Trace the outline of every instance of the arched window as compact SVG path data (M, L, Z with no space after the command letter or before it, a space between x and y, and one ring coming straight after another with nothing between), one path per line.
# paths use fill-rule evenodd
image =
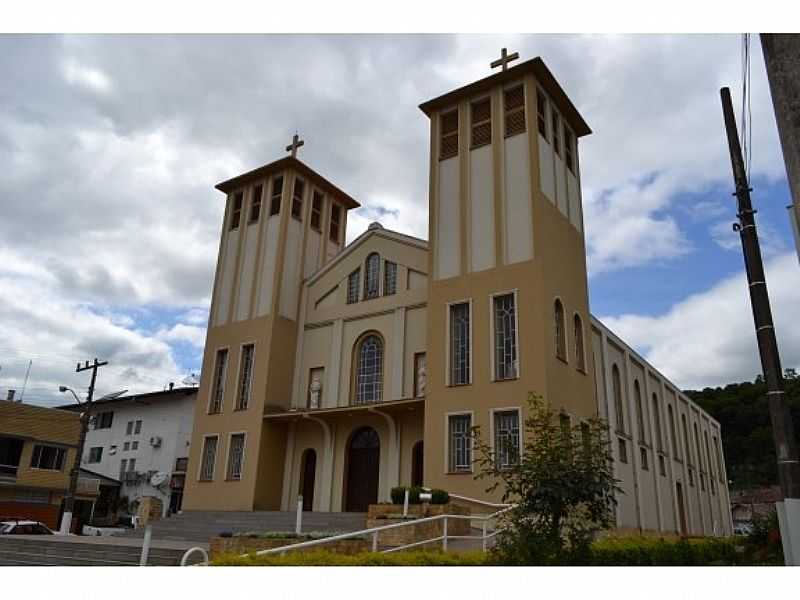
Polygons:
M383 343L379 335L369 334L361 341L356 354L357 360L355 399L355 404L363 404L377 402L382 399L382 373Z
M619 369L615 363L612 367L612 387L615 410L617 431L621 433L625 433L625 426L621 379Z
M634 380L634 384L635 408L636 412L639 441L643 443L647 443L642 402L641 388L638 380Z
M673 457L677 459L681 459L680 458L678 451L676 431L674 415L672 404L668 404L668 414L670 433L671 449Z
M380 264L380 257L378 253L372 253L367 256L365 267L364 294L364 299L376 298L379 296Z
M585 363L585 356L584 347L583 330L581 317L576 313L574 316L574 334L575 354L576 368L585 372L586 368Z
M556 356L565 361L567 360L566 341L566 337L563 305L559 299L556 299L554 305L554 324L555 338Z
M652 407L654 419L654 423L656 438L656 447L659 452L663 452L664 448L663 443L663 436L661 427L659 403L657 394L653 392L652 401Z

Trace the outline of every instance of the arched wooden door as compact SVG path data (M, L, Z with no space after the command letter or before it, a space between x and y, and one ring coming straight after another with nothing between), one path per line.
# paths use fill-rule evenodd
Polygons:
M424 481L423 463L424 459L423 441L419 441L413 446L412 455L412 469L411 482L412 486L422 486Z
M315 481L316 461L316 453L314 449L306 449L303 454L301 462L302 469L301 473L300 494L303 499L303 511L313 511L313 505Z
M377 433L372 427L363 427L353 434L348 445L345 504L345 510L349 512L366 512L370 504L377 503L378 493L380 458L380 441Z

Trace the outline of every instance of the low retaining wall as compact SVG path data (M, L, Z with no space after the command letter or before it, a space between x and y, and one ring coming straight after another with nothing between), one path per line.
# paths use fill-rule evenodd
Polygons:
M403 506L394 504L377 504L369 506L367 518L367 528L379 527L392 524L411 521L415 518L431 517L445 514L466 515L471 514L469 509L452 503L442 505L418 504L408 506L408 515L411 519L402 517ZM392 529L380 532L378 536L378 544L382 547L394 547L442 536L443 532L443 520L436 520ZM472 535L470 521L466 519L448 519L448 535Z
M209 547L209 556L211 560L224 553L232 552L238 554L242 554L294 544L309 540L301 538L258 538L245 536L223 537L216 537L210 538ZM371 550L371 545L367 540L357 539L346 539L295 550L299 552L308 552L323 549L344 554L356 554Z

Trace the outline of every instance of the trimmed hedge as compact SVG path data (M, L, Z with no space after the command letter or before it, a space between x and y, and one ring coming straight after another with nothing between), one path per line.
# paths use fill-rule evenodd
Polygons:
M381 566L385 567L394 566L483 566L492 564L491 556L481 552L445 553L438 551L414 551L390 553L386 554L369 552L353 555L345 555L323 550L310 552L297 552L281 556L276 554L257 556L253 554L243 557L231 554L224 554L210 563L215 566Z
M390 496L393 504L401 505L404 503L405 491L409 490L409 504L420 504L420 494L424 492L423 488L418 486L409 487L403 486L397 486L390 489ZM431 489L431 504L447 504L450 499L448 491L440 489Z
M710 538L680 539L676 541L668 541L662 538L632 537L628 538L609 538L597 541L592 546L587 564L598 566L719 566L740 564L741 556L736 549L735 541L731 538ZM578 558L577 564L584 562Z

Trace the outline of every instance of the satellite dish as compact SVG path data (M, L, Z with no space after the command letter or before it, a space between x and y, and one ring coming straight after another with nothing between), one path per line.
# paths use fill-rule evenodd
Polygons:
M150 484L154 487L158 487L165 483L168 480L169 476L166 472L157 472L150 478Z

